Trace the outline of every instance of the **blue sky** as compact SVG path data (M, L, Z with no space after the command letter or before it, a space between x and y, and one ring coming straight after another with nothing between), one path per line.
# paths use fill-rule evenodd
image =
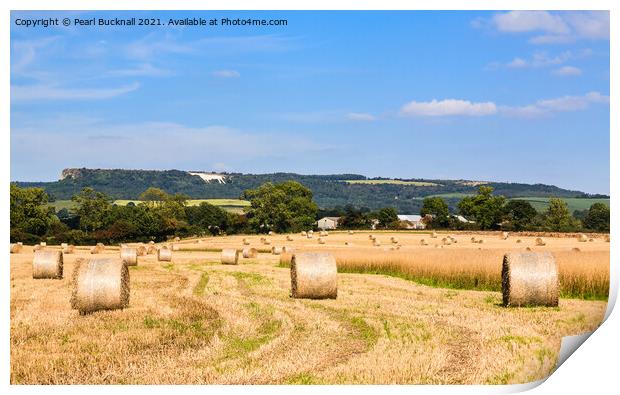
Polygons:
M609 14L605 12L153 12L13 12L11 30L11 180L54 181L64 167L175 169L256 173L287 171L308 174L357 173L369 176L487 180L551 184L593 193L609 193ZM165 25L173 17L288 19L288 26L234 27L16 27L16 19L59 18L126 18L131 16L160 18Z

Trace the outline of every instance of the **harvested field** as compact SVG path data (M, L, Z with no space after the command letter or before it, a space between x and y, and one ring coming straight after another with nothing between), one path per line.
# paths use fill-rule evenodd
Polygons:
M557 308L502 308L500 291L462 290L426 286L403 278L400 272L392 276L350 273L361 256L400 258L399 271L412 264L427 268L429 275L455 279L454 271L471 281L468 273L479 271L486 274L490 285L495 275L500 276L503 252L514 250L553 251L559 265L561 286L579 288L598 277L603 284L609 269L609 245L602 236L591 243L580 243L581 252L571 252L578 240L547 238L545 247L535 247L534 238L513 234L506 240L488 236L484 245L470 243L471 234L451 233L458 242L449 246L435 247L447 234L438 233L437 240L424 233L372 233L386 246L393 235L403 247L396 252L373 247L367 233L330 232L323 245L301 237L286 243L286 235L272 235L274 245L288 245L302 252L332 251L338 261L338 297L334 300L291 299L290 294L290 273L270 251L260 249L260 236L210 237L199 245L196 240L181 240L171 262L158 262L155 255L140 256L140 266L129 267L131 290L129 306L123 310L101 311L82 316L70 307L71 277L77 258L91 258L88 248L79 247L64 259L64 280L32 280L32 248L11 256L11 384L229 384L338 384L351 383L492 384L528 382L546 377L556 365L561 338L594 330L603 318L607 302L561 298ZM258 256L233 266L219 264L222 248L241 248L244 237L259 251ZM108 248L99 256L118 258L118 249ZM420 257L421 261L405 261L406 256ZM429 245L419 245L423 237Z

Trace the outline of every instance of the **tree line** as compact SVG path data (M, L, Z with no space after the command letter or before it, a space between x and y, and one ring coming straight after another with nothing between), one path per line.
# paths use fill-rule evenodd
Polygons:
M350 205L343 208L320 210L314 201L312 190L295 181L286 181L279 183L267 182L256 188L245 190L240 197L250 201L250 206L242 213L232 213L204 201L196 206L188 205L188 196L181 194L170 194L152 186L139 195L139 204L115 205L109 195L89 187L72 196L73 208L56 211L49 203L49 197L42 188L21 188L15 184L10 185L10 237L13 242L35 243L44 240L53 243L91 244L96 242L113 243L129 241L162 241L174 236L211 235L243 233L294 232L316 228L316 219L326 216L339 216L339 227L346 229L400 229L405 225L397 218L397 210L392 207L385 207L375 211ZM472 221L464 223L457 219L441 197L429 197L424 199L421 213L428 228L471 229L537 230L562 232L587 230L609 232L609 207L598 202L583 212L570 213L565 202L560 199L550 199L550 205L546 212L538 214L528 201L508 200L502 195L494 195L491 186L481 186L477 195L463 198L458 205L458 213Z

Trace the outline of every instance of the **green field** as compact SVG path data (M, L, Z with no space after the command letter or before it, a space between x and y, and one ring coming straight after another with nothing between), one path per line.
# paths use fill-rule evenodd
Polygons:
M192 199L187 201L188 206L196 206L203 202L206 202L232 212L242 212L243 208L250 206L250 202L245 200L235 199ZM70 209L74 207L75 203L70 200L58 200L49 204L57 211L58 211L64 208ZM115 200L112 204L121 205L126 205L132 201L135 205L142 202L138 200Z
M584 210L589 209L592 204L597 203L603 203L609 206L610 204L610 199L600 198L561 198L568 203L568 208L571 213L576 210ZM517 197L510 200L525 200L529 202L537 211L541 212L546 210L549 204L549 198L541 197Z
M343 181L349 184L376 184L374 185L383 184L408 185L417 186L439 186L440 184L433 183L429 182L414 181L392 180L345 180Z

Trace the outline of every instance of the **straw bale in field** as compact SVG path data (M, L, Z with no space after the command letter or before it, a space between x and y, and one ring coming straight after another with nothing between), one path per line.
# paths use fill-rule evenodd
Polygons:
M128 266L137 266L138 262L138 253L136 248L129 247L125 247L120 249L120 255L121 261L127 265Z
M249 248L249 247L243 249L242 254L243 258L256 258L258 253L256 248Z
M22 249L22 245L15 243L11 243L10 246L10 252L11 254L16 253L20 253Z
M65 254L73 254L76 246L68 244L63 248L62 249L62 253Z
M108 258L93 258L89 259L77 259L75 267L72 277L73 289L71 299L71 307L77 310L82 314L89 313L100 310L106 310L121 309L127 307L129 303L130 287L130 282L128 268L120 259Z
M313 234L309 233L308 232L306 236L308 238L306 239L311 239L313 238Z
M307 233L306 231L301 231L301 233L300 233L302 237L304 237L308 234Z
M147 247L143 245L138 245L140 246L136 247L136 252L137 256L142 256L146 255L148 251L147 252Z
M295 253L291 259L291 294L293 298L328 299L335 299L337 296L337 269L335 257L328 253Z
M287 235L286 238L287 241L293 241L293 238L289 235Z
M543 238L539 237L537 238L536 238L535 242L536 246L545 246L546 244Z
M559 297L558 268L555 258L550 252L511 252L504 255L502 267L502 290L504 306L558 306Z
M160 261L166 261L171 262L172 260L172 250L165 246L162 246L164 247L158 249L157 252L157 260Z
M40 246L45 247L47 246L46 242L42 242L44 241L40 242Z
M250 245L250 241L247 238L243 238L242 242L244 246L245 245Z
M61 251L40 250L35 252L32 264L33 275L33 279L63 279L63 256Z
M282 252L283 247L279 247L273 246L271 250L272 254L275 255L280 255Z
M584 234L579 234L578 239L579 242L586 242L588 241L588 237Z
M320 237L317 239L319 244L325 244L325 240L321 237Z
M502 237L500 238L504 240L508 239L509 235L509 233L507 232L502 232L500 237Z
M221 253L221 263L224 264L232 265L236 265L238 264L238 260L239 252L237 249L223 249Z
M148 245L146 252L149 255L153 255L157 253L158 249L155 245Z
M434 231L432 232L430 237L432 238L436 238L438 237L436 232Z

